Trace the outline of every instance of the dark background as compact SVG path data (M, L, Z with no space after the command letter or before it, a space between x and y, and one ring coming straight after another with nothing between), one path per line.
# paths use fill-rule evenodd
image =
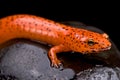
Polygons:
M77 21L82 22L88 25L91 25L97 27L101 29L107 33L108 33L110 37L115 43L119 48L120 50L120 37L119 32L120 34L119 27L119 23L118 25L119 17L118 19L119 9L119 2L107 1L108 2L102 1L93 2L89 1L83 1L85 2L78 0L79 1L73 0L63 0L65 1L59 0L54 0L56 1L50 0L16 0L0 0L0 18L3 17L14 14L22 14L20 13L27 14L32 14L43 17L57 21Z

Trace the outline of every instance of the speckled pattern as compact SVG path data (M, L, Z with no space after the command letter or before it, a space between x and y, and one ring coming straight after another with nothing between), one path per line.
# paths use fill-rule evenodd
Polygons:
M108 39L108 35L104 33L102 34L101 34L94 32L82 29L74 28L70 26L58 23L51 20L46 19L41 17L35 16L34 15L20 14L21 15L16 15L10 16L0 19L0 42L1 44L9 40L16 38L24 38L40 42L44 42L48 44L53 45L53 47L49 50L48 54L53 67L59 67L61 63L60 62L57 58L56 54L62 52L72 51L79 52L84 54L86 53L90 53L102 51L110 49L111 45L110 41Z

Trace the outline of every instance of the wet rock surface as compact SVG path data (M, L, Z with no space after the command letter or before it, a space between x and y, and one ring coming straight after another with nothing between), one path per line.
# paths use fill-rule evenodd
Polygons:
M50 66L50 62L48 58L47 53L49 51L50 47L47 46L36 42L34 42L27 40L16 40L14 43L0 50L1 57L0 66L0 71L1 69L0 76L0 80L119 80L120 78L120 57L120 53L119 51L113 43L112 48L111 50L105 52L101 52L100 54L83 55L79 53L74 53L70 52L58 54L58 58L63 62L63 69L57 69L53 68ZM91 26L87 26L81 23L77 22L72 22L68 21L70 22L63 22L69 25L73 25L74 26L79 27L91 30L98 32L103 33L101 30ZM102 65L98 67L95 66L97 65Z
M49 51L45 48L41 46L35 45L35 44L33 45L29 43L22 42L18 42L18 43L6 48L6 49L1 51L1 53L5 53L4 57L1 58L2 62L1 61L0 67L5 75L11 75L16 77L21 80L54 80L58 79L59 80L63 79L64 80L68 80L72 78L73 78L74 74L75 74L73 70L68 68L67 68L63 70L52 68L50 67L50 63L48 58L47 55L47 51Z
M99 66L91 69L89 69L82 71L76 75L76 80L120 80L120 68L116 67L117 68L113 68L107 67Z

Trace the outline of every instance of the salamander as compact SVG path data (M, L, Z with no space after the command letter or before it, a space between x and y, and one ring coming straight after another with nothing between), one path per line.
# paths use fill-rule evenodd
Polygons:
M57 53L72 51L77 52L84 54L86 54L97 53L101 51L108 50L111 48L111 43L109 39L108 40L108 35L105 33L99 33L91 31L85 29L77 28L67 25L61 23L48 19L34 15L26 14L17 14L15 15L11 15L4 17L0 19L0 44L4 43L12 39L19 38L23 38L46 43L52 45L52 46L48 52L48 56L50 60L52 66L55 67L60 67L61 63L61 62L57 57Z

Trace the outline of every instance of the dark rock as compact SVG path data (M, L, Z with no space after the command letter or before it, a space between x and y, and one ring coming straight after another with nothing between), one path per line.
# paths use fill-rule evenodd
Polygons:
M61 70L53 68L50 67L50 63L48 58L47 55L47 51L49 50L41 45L37 46L39 45L35 44L37 45L33 44L27 43L23 41L24 42L19 42L15 44L5 48L5 50L3 49L0 53L6 53L3 55L5 56L1 58L0 69L2 69L3 73L2 74L14 76L21 80L52 80L56 79L58 80L62 79L64 80L68 80L72 78L73 78L74 74L75 74L73 70L68 68L65 69L61 71Z
M92 69L89 69L82 71L79 73L77 75L75 80L120 80L120 68L116 67L114 68L99 66L96 67Z

